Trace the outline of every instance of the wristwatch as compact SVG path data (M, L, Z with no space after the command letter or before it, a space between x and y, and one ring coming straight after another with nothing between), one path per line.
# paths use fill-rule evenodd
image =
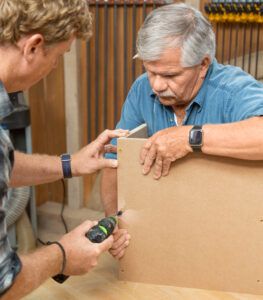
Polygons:
M71 165L71 158L70 154L63 154L59 157L61 157L62 168L63 172L63 177L66 178L72 178Z
M203 135L202 126L194 125L191 129L189 133L189 143L193 150L193 151L198 152L200 152L203 144Z

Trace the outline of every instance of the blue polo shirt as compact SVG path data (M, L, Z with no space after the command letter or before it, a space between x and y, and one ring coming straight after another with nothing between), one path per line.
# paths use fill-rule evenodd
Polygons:
M215 58L208 70L206 77L198 93L186 109L186 114L182 125L195 125L228 123L240 121L251 117L263 115L263 84L258 81L238 67L227 65L218 64ZM148 125L148 135L151 136L158 131L169 127L176 126L176 118L172 108L161 104L158 98L154 93L151 87L146 73L138 78L132 86L125 101L122 109L121 118L116 127L117 128L127 129L131 130L144 123ZM116 158L116 154L107 154L106 158ZM116 145L116 139L112 139L111 143Z

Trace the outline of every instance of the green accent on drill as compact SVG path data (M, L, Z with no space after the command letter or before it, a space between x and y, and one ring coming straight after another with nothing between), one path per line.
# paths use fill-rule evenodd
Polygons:
M108 235L108 232L106 228L100 225L99 224L99 228L107 235Z
M116 225L118 222L118 221L117 217L113 216L108 217L112 219L113 219Z

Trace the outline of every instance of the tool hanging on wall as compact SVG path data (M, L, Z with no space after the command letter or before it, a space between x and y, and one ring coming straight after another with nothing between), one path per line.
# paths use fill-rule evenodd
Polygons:
M210 0L204 5L204 9L210 22L212 23L216 39L216 59L223 64L230 64L241 67L245 71L249 73L258 80L262 80L262 76L259 71L259 67L262 63L262 55L260 54L262 50L262 40L261 38L263 22L263 0Z
M204 8L206 13L208 17L211 22L220 23L226 23L224 22L233 23L263 23L263 0L257 0L253 1L249 0L248 1L244 0L213 0L210 2L205 4Z

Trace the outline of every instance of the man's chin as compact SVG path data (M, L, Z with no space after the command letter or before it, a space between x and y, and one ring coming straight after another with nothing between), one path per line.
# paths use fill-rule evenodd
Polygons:
M159 98L161 103L166 106L169 106L178 104L178 100L174 98Z

